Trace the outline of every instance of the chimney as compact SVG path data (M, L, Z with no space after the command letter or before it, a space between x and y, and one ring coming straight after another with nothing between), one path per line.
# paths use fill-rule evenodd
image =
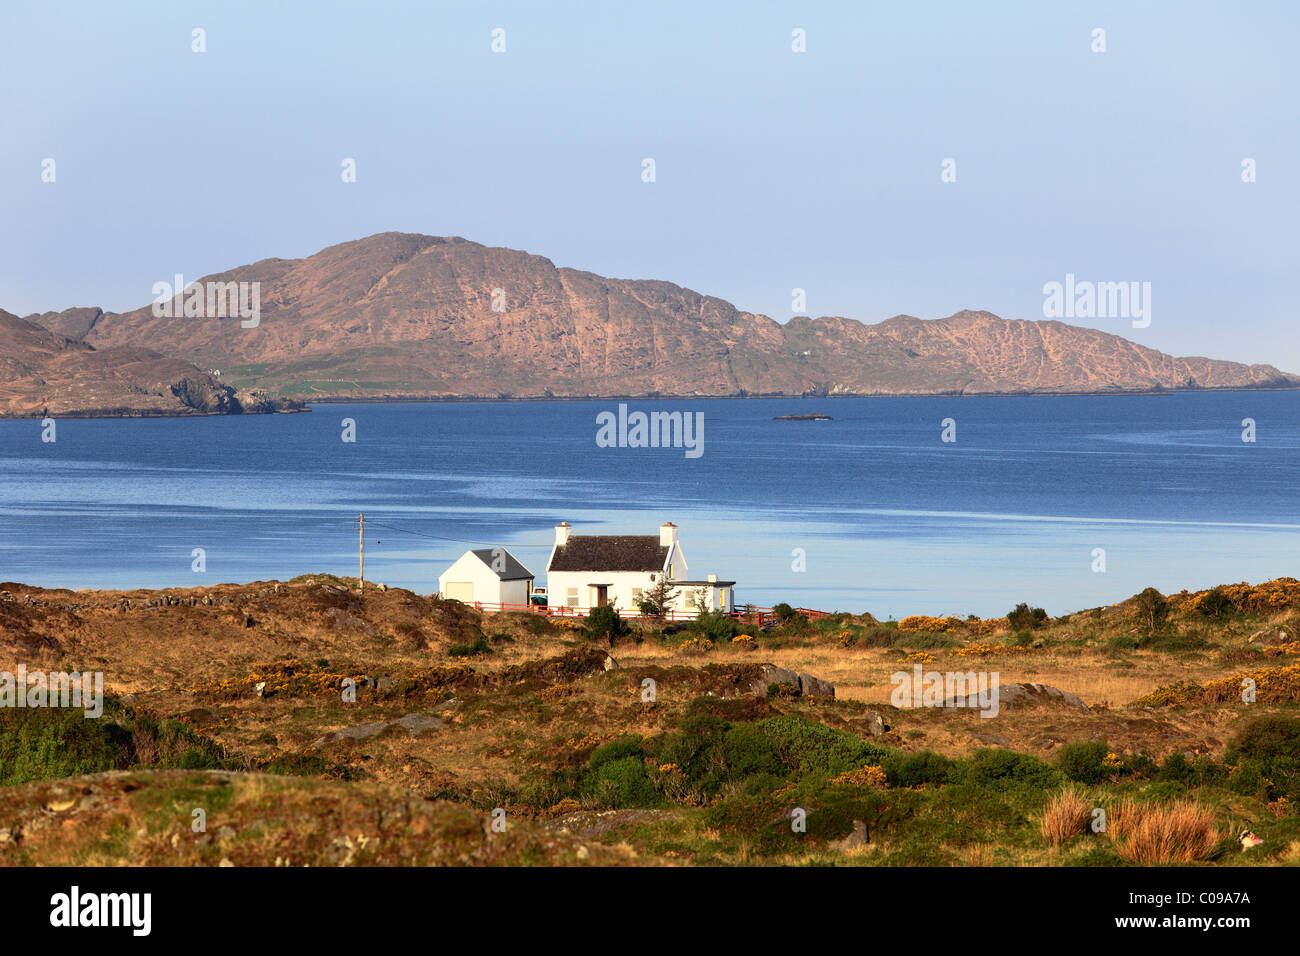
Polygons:
M562 547L567 544L571 536L572 528L569 522L565 521L555 527L556 535L556 545Z
M707 581L710 583L715 583L719 580L716 573L711 573L707 575Z
M678 528L670 521L661 526L660 531L660 545L664 547L670 547L678 541Z

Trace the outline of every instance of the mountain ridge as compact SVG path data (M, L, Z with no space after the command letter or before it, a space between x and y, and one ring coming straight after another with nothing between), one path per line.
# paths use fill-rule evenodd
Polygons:
M147 344L165 354L220 373L223 381L276 395L307 399L587 398L621 396L1044 394L1140 393L1179 390L1300 387L1300 378L1268 365L1171 356L1110 333L1053 320L1003 319L989 312L968 309L936 320L899 315L871 325L845 316L794 317L785 323L664 280L609 278L555 264L545 256L448 237L389 232L333 245L302 259L269 258L203 277L200 282L259 282L261 317L255 329L240 328L239 322L156 317L150 305L118 314L83 308L28 317L49 330L99 349Z

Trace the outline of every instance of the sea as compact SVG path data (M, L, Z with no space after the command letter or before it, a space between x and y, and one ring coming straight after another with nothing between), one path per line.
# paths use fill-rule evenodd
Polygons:
M737 603L869 612L884 620L914 614L1000 616L1022 600L1056 614L1117 602L1150 585L1167 592L1300 574L1300 391L1226 391L1116 396L720 399L317 404L306 414L56 421L53 431L36 420L0 420L0 580L50 587L130 589L287 579L307 573L358 574L360 514L365 513L365 579L432 594L440 573L468 548L505 547L543 581L556 523L568 520L576 533L654 534L666 520L677 524L691 577L735 580ZM624 422L639 412L680 413L700 428L697 447L650 447L600 434L622 405ZM781 416L815 414L831 420L780 420Z

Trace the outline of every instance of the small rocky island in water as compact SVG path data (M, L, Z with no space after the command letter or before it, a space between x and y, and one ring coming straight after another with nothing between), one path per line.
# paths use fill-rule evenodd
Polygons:
M820 414L803 414L801 415L789 415L775 416L773 420L782 421L826 421L833 420L830 415Z

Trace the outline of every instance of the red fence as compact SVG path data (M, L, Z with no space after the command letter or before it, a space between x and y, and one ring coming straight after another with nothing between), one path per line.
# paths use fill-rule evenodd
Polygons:
M591 609L587 607L511 604L472 602L471 606L478 610L488 613L517 612L531 613L553 618L578 619L585 618ZM730 617L762 626L776 620L774 609L748 606L730 611ZM653 619L671 621L687 621L695 618L699 612L669 610ZM795 608L795 612L812 620L829 616L828 612L804 608ZM638 611L621 609L617 612L625 619L637 619L644 616Z

